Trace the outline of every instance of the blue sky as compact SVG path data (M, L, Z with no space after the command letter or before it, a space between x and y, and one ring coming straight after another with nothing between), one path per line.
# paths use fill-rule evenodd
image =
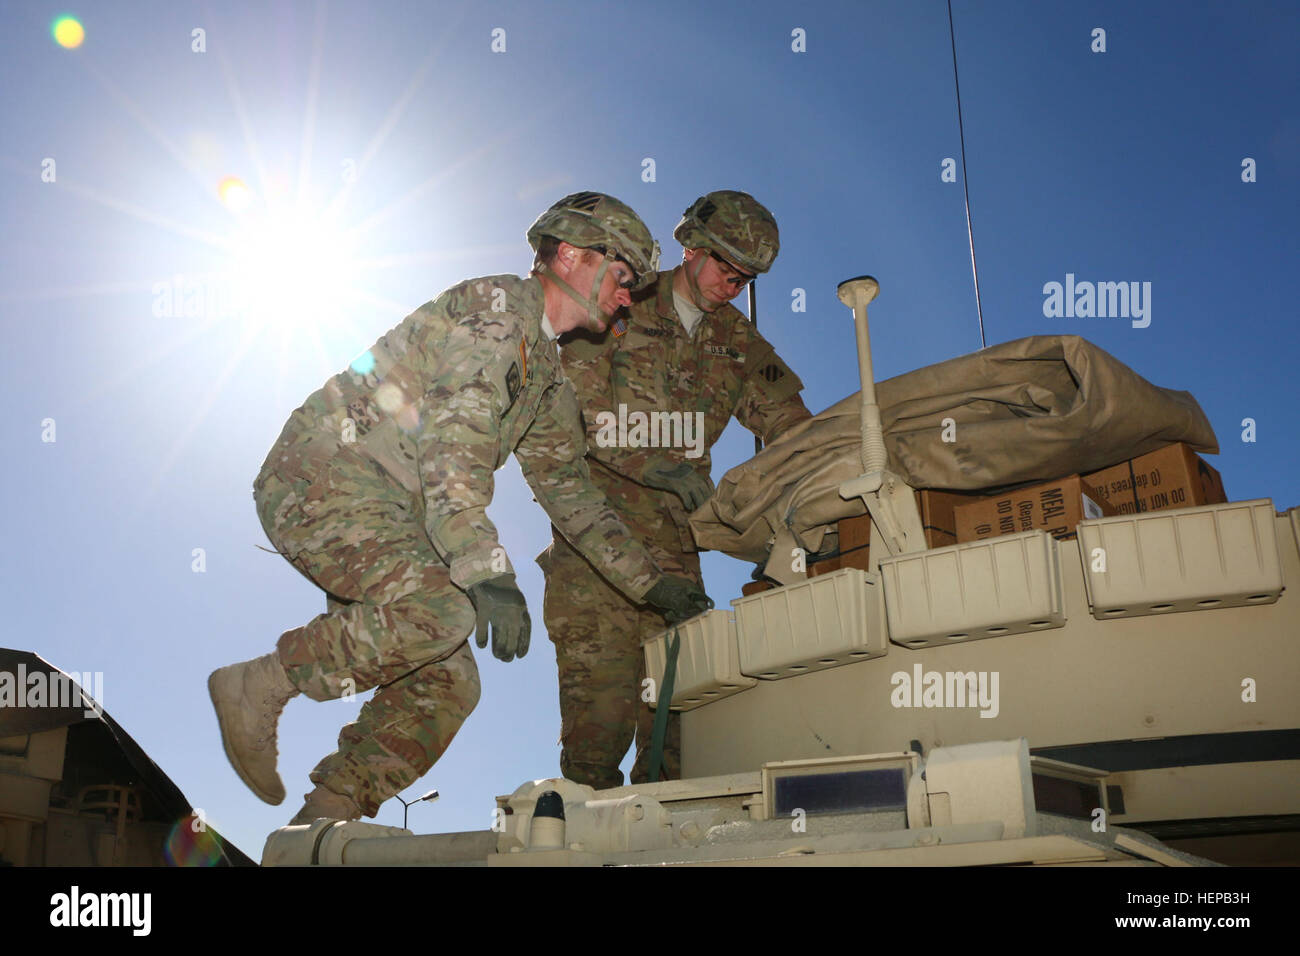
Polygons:
M858 388L850 314L834 296L838 281L870 272L883 288L870 313L877 379L980 348L966 231L947 9L941 2L599 4L556 2L319 4L7 3L0 15L0 215L0 313L9 365L4 430L6 645L35 651L68 671L103 671L105 706L216 826L253 857L309 787L306 776L359 704L294 700L280 725L280 767L290 797L277 809L257 801L226 764L204 682L212 668L269 652L279 634L323 611L323 596L264 546L250 482L290 411L414 308L465 277L528 270L527 226L550 202L581 187L608 191L636 208L676 263L672 227L695 196L719 187L749 190L776 214L783 253L758 288L760 329L804 380L806 404L818 411ZM1300 118L1294 57L1300 14L1295 4L956 2L954 8L974 231L988 344L1040 333L1082 334L1158 385L1192 391L1215 426L1223 453L1212 458L1233 500L1270 496L1280 509L1300 504L1294 291ZM425 832L487 827L495 795L558 771L555 654L541 627L542 577L530 560L547 544L548 526L512 462L499 475L491 514L516 565L535 623L530 656L507 665L479 652L484 697L446 756L409 794L437 787L441 801L412 810L412 826ZM1043 285L1078 280L1151 282L1151 325L1140 329L1124 318L1046 318ZM720 555L705 556L706 585L719 605L736 596L750 569ZM715 478L752 453L752 438L734 423L714 448ZM51 41L50 22L66 12L85 24L85 42L69 51ZM218 191L226 176L246 184L249 207L235 212ZM235 272L255 309L225 309ZM401 824L401 805L391 800L376 822ZM958 182L940 179L947 157L958 159ZM1106 52L1092 52L1094 28L1105 29ZM807 311L793 312L794 289L806 290ZM1255 160L1256 182L1242 182L1244 159ZM1256 422L1256 441L1242 441L1244 418Z

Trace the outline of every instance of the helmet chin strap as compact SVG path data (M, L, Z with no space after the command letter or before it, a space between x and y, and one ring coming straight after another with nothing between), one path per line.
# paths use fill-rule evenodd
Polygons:
M595 276L590 297L584 297L553 270L544 264L538 266L535 271L546 274L565 294L587 310L588 328L595 332L597 326L603 326L607 324L602 317L599 306L599 291L606 273L615 256L607 251Z

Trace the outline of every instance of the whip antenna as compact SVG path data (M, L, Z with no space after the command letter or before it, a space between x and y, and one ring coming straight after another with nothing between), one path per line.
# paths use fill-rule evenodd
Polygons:
M968 239L971 255L971 262L977 306L981 344L982 349L986 347L985 335L974 248L967 173L966 168L966 156L959 85L951 0L947 1L952 51L961 148L962 170L962 182L965 195L965 207L968 230Z
M752 279L748 286L748 299L749 313L752 325L757 329L756 279ZM761 437L755 436L755 454L763 450L763 443Z

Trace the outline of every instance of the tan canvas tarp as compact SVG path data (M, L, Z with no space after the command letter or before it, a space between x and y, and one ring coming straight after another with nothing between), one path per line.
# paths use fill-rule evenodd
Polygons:
M876 388L892 470L915 488L988 490L1095 470L1172 443L1185 442L1200 452L1218 453L1217 440L1206 416L1190 393L1154 386L1112 356L1078 336L1034 336L997 345L877 383ZM856 392L791 431L745 463L726 472L713 498L690 518L698 546L755 562L765 560L776 532L788 531L796 544L813 553L821 549L823 535L837 518L866 513L861 499L843 500L836 491L842 481L861 475L859 397ZM944 418L954 421L955 442L943 441Z

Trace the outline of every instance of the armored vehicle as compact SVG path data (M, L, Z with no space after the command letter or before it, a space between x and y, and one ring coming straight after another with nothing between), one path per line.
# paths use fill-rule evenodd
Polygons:
M276 831L266 841L263 864L696 865L1186 865L1300 863L1300 625L1285 593L1300 587L1300 508L1279 514L1267 498L1162 510L1096 510L1061 537L1036 527L937 547L929 544L913 492L918 444L888 444L872 378L866 309L878 286L865 276L840 285L840 298L855 311L861 372L859 475L836 483L839 498L871 516L870 563L809 576L799 545L811 539L790 497L776 496L762 544L773 586L686 622L646 644L647 674L660 675L659 704L682 712L682 779L597 791L563 779L529 781L497 799L494 826L484 831L418 836L399 828L326 820ZM837 550L829 534L813 535L822 551ZM1031 409L1009 415L1037 427Z

